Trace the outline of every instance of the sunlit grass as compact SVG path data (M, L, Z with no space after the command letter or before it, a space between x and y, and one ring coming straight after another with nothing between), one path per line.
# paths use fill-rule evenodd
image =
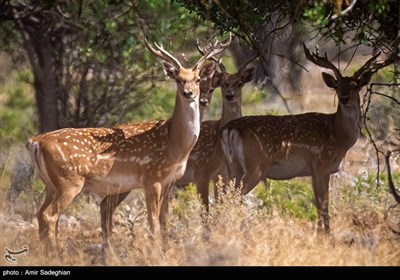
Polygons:
M302 180L272 182L268 190L261 184L243 201L238 191L228 186L219 203L213 203L207 217L193 186L176 191L172 196L169 221L165 239L160 248L152 239L148 229L143 192L139 190L133 192L114 214L114 233L112 239L120 265L246 265L259 265L264 266L287 265L379 265L400 266L400 237L393 232L388 219L388 213L392 210L388 206L393 204L385 186L380 188L372 187L366 190L369 195L362 195L361 184L343 187L340 192L349 199L345 200L338 196L332 200L331 216L332 235L328 238L321 237L316 234L315 223L315 211L312 200L312 191L308 181ZM23 245L28 245L30 249L29 255L18 258L19 265L102 265L98 199L88 202L85 196L80 196L60 219L60 237L61 259L47 259L39 255L37 223L25 217L32 217L33 208L26 197L21 197L16 208L17 215L8 215L3 208L1 215L1 248L10 247L18 249Z

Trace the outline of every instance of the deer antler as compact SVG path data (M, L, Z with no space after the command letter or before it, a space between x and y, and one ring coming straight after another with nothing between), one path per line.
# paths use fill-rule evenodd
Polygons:
M332 70L335 74L335 75L338 80L343 78L343 77L337 67L331 62L328 60L326 52L324 57L319 56L315 53L311 53L307 48L303 42L303 46L306 58L313 63L321 67L326 68Z
M243 63L241 65L238 70L239 74L240 73L245 69L246 69L246 66L258 58L258 54L255 54Z
M373 63L380 54L382 52L379 52L376 54L371 58L358 70L356 72L353 77L359 77L365 73L368 72L372 75L380 69L385 67L393 63L397 60L395 52L385 60L383 62L377 63L378 62Z
M207 50L204 46L204 48L199 45L199 41L198 38L195 45L200 54L204 56L205 55L207 54ZM213 56L210 59L214 61L219 64L221 59L221 58L218 59ZM209 44L209 45L212 49L213 45L210 43Z
M155 43L154 44L157 48L159 50L154 49L150 44L147 39L146 37L145 39L145 44L148 49L149 50L155 55L160 58L170 63L177 69L183 68L178 60L172 55L168 52L161 46L160 46Z
M209 59L213 61L218 65L219 71L220 72L227 72L225 67L224 66L221 62L222 57L217 58L213 56L209 58ZM205 46L204 48L199 45L199 41L197 38L197 41L195 45L201 55L203 55L203 56L207 54L207 49ZM210 49L214 48L213 47L212 43L209 43L209 44Z
M214 56L222 52L227 48L228 48L232 41L232 37L230 33L230 35L228 41L224 44L217 41L212 45L210 42L210 46L211 46L210 50L207 50L195 65L193 69L197 69L201 68L202 64L207 60L211 58L214 60L215 60ZM204 49L201 49L199 46L198 49L200 52L200 53L204 52ZM218 49L217 47L218 45Z
M372 57L359 69L354 73L353 77L357 79L361 77L363 74L368 73L371 75L378 71L378 70L387 66L395 62L396 60L396 54L394 54L389 57L384 61L380 63L373 63L381 53L379 52ZM319 66L330 69L335 73L337 79L342 78L342 76L340 72L333 63L328 60L326 53L324 57L319 56L315 53L310 53L303 42L303 46L306 58L310 61Z

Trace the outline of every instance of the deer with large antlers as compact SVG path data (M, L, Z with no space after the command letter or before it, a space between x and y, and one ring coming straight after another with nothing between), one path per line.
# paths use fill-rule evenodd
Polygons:
M200 195L202 201L208 211L209 199L209 181L214 180L214 189L216 189L216 183L219 175L226 177L228 175L220 140L220 132L223 126L232 120L242 116L241 105L242 107L242 87L253 79L255 74L255 67L250 64L256 57L253 57L241 65L235 74L229 74L220 63L221 72L215 72L213 79L214 86L221 86L222 100L222 114L220 120L210 121L204 121L201 123L200 136L189 157L184 175L177 181L177 185L184 185L194 182L196 185L197 191ZM218 193L214 191L215 195Z
M332 70L336 77L323 72L322 76L326 85L335 90L339 100L337 110L335 114L310 113L282 116L250 116L234 120L227 124L222 130L221 140L229 171L229 177L235 180L236 187L240 187L240 181L243 185L241 191L244 196L253 189L259 181L268 178L276 180L285 180L303 176L311 176L318 216L317 226L320 233L323 224L326 234L330 231L328 208L329 200L329 186L330 174L337 172L340 164L347 152L356 142L360 134L359 122L360 118L360 100L359 93L362 87L368 84L373 74L379 69L391 63L390 58L382 63L373 62L380 54L375 55L370 59L351 77L343 76L335 65L328 60L327 56L323 57L313 54L304 46L305 55L307 59L318 66Z
M201 80L200 85L199 109L200 111L200 122L202 121L205 115L205 112L211 100L214 91L217 86L217 79L213 76ZM102 220L108 221L104 226L105 228L103 232L112 233L112 215L115 209L123 200L130 192L130 191L123 194L113 198L107 199L102 200L102 214L106 217ZM227 48L230 44L232 40L231 35L227 42L224 44L217 41L213 44L209 43L209 45L213 50L217 47L223 50ZM136 131L140 130L141 123L131 123L123 126L129 126L130 130ZM207 60L218 62L212 55L208 55L209 51L201 51L201 56L207 56ZM168 200L166 200L164 204L164 210L163 214L165 215L168 210ZM216 73L214 68L214 75ZM215 52L217 54L221 52ZM197 45L199 49L200 47Z
M102 234L105 251L113 253L109 240L112 224L112 213L119 203L134 189L144 188L150 230L156 236L160 233L160 228L165 222L168 206L168 193L170 184L182 176L189 155L198 138L200 131L199 90L201 81L212 77L215 70L215 62L205 63L210 57L222 52L228 45L217 44L198 60L193 68L183 68L179 61L162 47L155 44L156 49L145 40L145 45L154 55L162 60L166 74L177 83L177 92L174 110L170 119L163 121L152 121L136 124L126 124L111 128L85 128L77 129L69 128L39 135L29 141L28 148L37 173L46 185L46 198L38 213L39 236L46 252L52 254L56 251L57 245L58 220L60 215L81 191L92 192L104 196L100 205Z

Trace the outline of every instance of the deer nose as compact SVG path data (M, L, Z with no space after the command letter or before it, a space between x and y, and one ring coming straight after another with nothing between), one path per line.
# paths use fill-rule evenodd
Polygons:
M209 104L208 99L206 98L201 98L200 101L199 100L201 106L203 107L207 107Z
M343 97L340 97L340 101L345 105L347 105L348 101L349 101L349 97L345 96L341 96Z
M225 96L226 100L231 101L234 99L234 95L232 94L228 94L226 95Z
M187 98L187 99L192 97L193 95L193 91L189 89L185 89L183 92L184 97Z

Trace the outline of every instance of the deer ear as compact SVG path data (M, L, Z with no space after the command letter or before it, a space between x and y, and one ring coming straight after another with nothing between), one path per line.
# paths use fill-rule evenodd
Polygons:
M254 78L256 70L256 67L254 66L252 67L246 68L241 75L241 80L243 84L250 82Z
M200 76L201 78L206 80L212 78L213 75L215 71L216 67L216 63L214 62L209 62L202 67L200 71Z
M325 83L328 87L335 89L337 88L337 81L334 77L327 73L323 72L322 71L322 76Z
M172 65L166 62L163 62L164 72L166 75L172 79L175 79L177 76L178 72L176 68Z
M212 84L214 88L220 87L222 84L224 73L219 72L215 72L212 79L213 79Z
M367 85L370 81L372 76L372 73L370 72L363 72L365 73L361 74L360 78L358 79L357 83L360 88Z

